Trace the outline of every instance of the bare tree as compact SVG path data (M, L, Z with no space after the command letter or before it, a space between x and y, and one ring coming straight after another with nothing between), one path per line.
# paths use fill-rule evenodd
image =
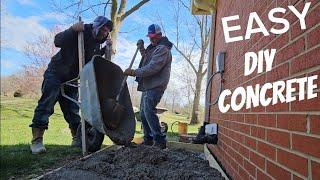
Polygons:
M174 19L176 23L176 29L175 33L176 41L174 44L174 46L177 51L187 63L188 63L196 77L194 89L193 93L194 95L191 118L191 124L199 123L199 111L200 99L202 84L203 79L207 72L207 70L205 66L207 57L210 37L210 17L206 16L197 16L193 15L192 19L194 20L193 22L185 21L184 24L186 28L182 29L189 29L187 34L189 43L181 43L186 41L181 39L183 36L181 32L182 23L182 19L180 14L181 6L185 8L190 12L190 5L186 5L183 1L179 1L175 7L174 5Z
M38 76L39 75L43 75L44 72L47 67L48 64L53 56L57 53L58 49L59 48L56 48L53 42L54 36L62 30L58 27L53 28L48 34L38 36L36 40L31 42L27 42L27 46L25 48L25 52L26 56L30 61L28 64L23 66L26 70L27 71L31 70L32 71Z
M46 68L51 59L51 57L55 55L58 50L54 45L53 41L55 34L61 30L57 26L47 34L38 36L36 40L31 42L27 42L27 46L25 48L25 53L30 62L22 66L22 70L8 79L14 81L16 85L14 90L20 90L23 94L32 96L39 95L41 88L41 83L43 79L43 75Z
M79 1L70 0L65 7L62 7L61 3L59 3L55 0L54 1L54 5L59 12L62 12L67 13L67 10L71 8L75 8L75 12L72 16L72 14L66 14L71 17L75 18L80 14L86 11L92 11L95 15L102 14L99 10L103 10L103 14L105 15L106 9L109 4L110 6L110 17L112 21L114 24L114 28L112 32L111 31L112 47L112 54L114 55L116 54L117 42L117 37L121 27L122 23L126 18L145 4L151 0L142 0L138 3L131 7L130 9L126 10L127 6L127 0L109 0L99 1L95 4L90 2L90 3L83 5L81 0ZM103 7L103 9L100 8Z

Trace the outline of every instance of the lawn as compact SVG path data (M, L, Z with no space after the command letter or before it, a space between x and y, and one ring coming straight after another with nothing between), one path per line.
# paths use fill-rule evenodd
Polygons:
M72 148L69 146L71 142L71 135L68 126L63 117L63 115L58 104L55 108L55 113L51 116L49 128L45 133L44 140L47 150L47 154L35 155L31 155L29 148L31 137L31 130L28 126L30 123L33 116L33 112L37 102L38 101L34 99L1 97L1 122L0 120L1 134L0 140L1 148L1 179L16 178L30 179L63 165L68 161L81 157L81 150L77 148ZM186 117L182 115L178 115L167 112L160 116L161 121L167 122L169 127L168 134L168 141L177 141L179 137L177 133L178 129L176 121L187 121ZM140 122L137 122L135 138L143 136ZM188 125L188 133L196 133L199 126L197 125ZM105 138L104 142L104 146L111 145L112 143L109 138Z

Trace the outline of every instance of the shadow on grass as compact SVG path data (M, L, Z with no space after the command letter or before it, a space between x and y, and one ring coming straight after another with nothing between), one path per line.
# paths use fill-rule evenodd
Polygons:
M34 109L22 108L24 109L18 108L14 108L6 107L2 105L1 104L1 109L6 110L12 111L18 115L24 118L29 118L29 119L33 117ZM54 115L58 117L63 117L63 114L57 113L55 112L51 115ZM23 111L28 113L28 115L24 113L23 112Z
M169 131L165 134L167 134L167 140L170 141L179 141L179 134L177 132L173 132Z
M69 161L77 159L81 157L81 149L72 147L65 145L45 145L47 152L43 154L36 155L32 155L29 148L29 144L19 144L17 145L1 145L1 170L0 179L19 178L28 179L33 178L64 165Z

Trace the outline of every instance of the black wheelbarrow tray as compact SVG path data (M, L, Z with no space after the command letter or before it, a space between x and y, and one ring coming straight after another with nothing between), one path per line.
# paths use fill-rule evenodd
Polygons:
M82 118L85 120L86 124L87 146L89 151L96 151L100 149L105 134L117 145L125 145L130 143L133 139L135 131L135 117L127 85L121 91L118 103L125 107L125 114L121 115L122 118L120 122L116 122L116 129L114 125L111 127L107 125L114 122L113 115L106 114L111 107L107 107L107 103L108 99L116 99L117 94L119 93L121 84L124 77L122 69L118 65L106 60L100 56L94 56L91 61L84 66L80 73L80 102L76 101L76 103L80 106ZM77 134L81 138L81 128L79 126ZM63 95L67 98L74 101L74 100L67 96L62 92ZM70 81L65 83L65 85L71 85Z

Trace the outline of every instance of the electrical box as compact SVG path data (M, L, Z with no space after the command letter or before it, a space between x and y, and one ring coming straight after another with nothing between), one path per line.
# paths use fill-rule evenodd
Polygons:
M205 132L207 135L211 135L219 133L218 132L218 125L215 123L210 123L212 124L207 124L205 127Z
M216 72L220 72L222 73L224 72L225 56L226 52L219 52L216 57Z

